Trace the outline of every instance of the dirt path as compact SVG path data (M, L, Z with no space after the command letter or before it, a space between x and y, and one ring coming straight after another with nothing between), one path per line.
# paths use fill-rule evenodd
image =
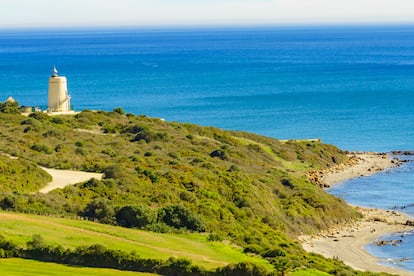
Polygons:
M93 173L77 171L64 170L60 170L45 168L41 168L51 175L53 180L38 192L43 193L47 193L55 189L59 188L63 188L69 185L73 185L77 183L86 181L92 178L102 179L102 174L98 173Z

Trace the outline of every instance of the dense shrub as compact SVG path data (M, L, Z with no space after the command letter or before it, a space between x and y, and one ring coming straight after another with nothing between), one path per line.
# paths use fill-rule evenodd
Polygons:
M30 248L43 248L47 245L46 244L42 236L37 234L33 234L35 235L32 235L32 239L31 240L27 242L27 247Z
M146 143L150 143L152 141L165 141L167 138L168 137L166 133L158 132L154 132L148 129L145 129L145 128L138 131L135 136L134 139L132 139L133 142L138 141L144 140Z
M261 276L270 275L268 271L264 268L251 263L240 263L236 264L231 264L225 267L217 269L217 273L214 275L225 276Z
M16 198L12 196L5 196L4 198L0 200L0 208L2 208L4 210L13 210L15 208L16 202Z
M260 245L256 244L250 244L246 246L243 250L243 252L247 253L260 254L263 250L263 249Z
M29 115L30 118L33 118L39 121L47 121L49 120L49 116L45 113L41 112L34 112Z
M75 150L75 153L82 156L87 156L89 154L88 150L84 149L86 148L77 147Z
M64 120L62 118L58 117L52 117L51 122L55 124L64 124Z
M118 124L105 124L103 125L102 126L102 131L105 133L117 133L121 131L122 130L122 126Z
M19 106L18 102L14 101L8 101L4 103L0 102L0 111L1 113L16 114L20 114Z
M95 199L89 203L86 207L82 215L87 217L92 220L97 220L99 221L108 223L113 221L114 214L114 210L109 201L105 199Z
M104 176L102 176L106 179L110 178L115 179L119 179L123 177L125 175L124 168L123 166L116 164L114 165L108 166L104 171Z
M32 146L31 149L38 152L42 153L51 154L54 152L53 148L49 147L51 146L40 144L36 144Z
M123 115L125 115L126 114L124 110L122 108L118 107L114 109L113 108L113 112Z
M19 249L18 245L11 241L7 240L4 236L0 234L0 258L5 258L14 257L18 255Z
M214 150L214 151L210 153L210 156L214 158L215 157L220 158L222 160L228 160L228 156L225 150L221 149L217 150Z
M203 232L206 230L203 222L198 216L194 214L188 209L181 205L171 205L161 209L158 214L159 220L175 228L184 228L195 231Z
M147 169L142 172L143 176L144 175L150 179L152 183L154 183L158 182L160 178L158 178L160 177L153 172L153 171Z
M19 124L24 125L28 125L32 127L29 129L38 130L42 127L42 123L37 120L36 120L32 118L28 118L24 120ZM25 132L27 132L26 130Z
M117 154L113 149L109 148L105 149L104 149L101 151L102 153L107 155L111 157L115 157Z
M149 224L153 224L156 220L156 213L147 207L141 206L123 206L116 214L116 220L118 224L122 226L131 228L132 227L142 228Z
M283 179L282 178L281 183L283 186L288 187L292 189L295 188L294 184L290 181L292 180L287 179Z
M136 134L142 131L148 130L148 127L135 124L135 125L125 127L122 132L123 133L127 133Z

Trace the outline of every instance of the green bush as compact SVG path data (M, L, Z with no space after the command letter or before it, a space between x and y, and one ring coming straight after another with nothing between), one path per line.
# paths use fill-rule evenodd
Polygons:
M124 110L122 108L118 107L114 109L113 108L113 112L123 115L125 115L126 114Z
M12 196L5 196L0 202L0 208L2 208L4 210L13 210L15 208L16 204L16 198Z
M0 111L1 113L12 114L20 114L19 106L18 102L14 101L8 101L4 103L0 102Z
M88 156L89 152L89 151L84 148L78 147L75 149L75 153L82 156Z
M61 118L59 117L54 116L53 118L52 116L51 122L55 124L64 124L65 121Z
M105 149L101 151L102 153L107 155L111 157L114 157L118 154L112 149L108 148L106 149Z
M32 239L31 240L27 242L27 247L30 248L42 248L46 246L45 242L42 236L37 234L33 234L35 235L32 235Z
M255 264L249 263L239 263L237 264L231 264L225 267L217 269L215 275L222 276L262 276L271 275L266 269Z
M116 220L119 225L126 227L133 228L131 227L142 228L152 223L156 222L156 213L147 207L141 206L123 206L116 214Z
M30 118L33 118L39 121L47 121L49 120L49 116L45 113L41 112L34 112L29 115Z
M105 199L95 199L89 203L88 204L84 210L82 214L84 216L92 220L97 220L103 222L109 223L113 221L114 217L114 208L111 206L109 201Z
M103 174L103 178L106 179L112 178L113 179L120 179L124 177L125 175L125 169L122 165L116 164L115 165L111 165L104 169Z
M32 146L31 149L38 152L43 153L50 154L54 153L53 147L52 149L50 146L41 144L36 144Z
M166 133L158 132L153 132L147 129L141 129L141 130L137 132L133 140L132 139L133 142L138 141L144 140L147 143L149 143L153 141L164 141L166 140L168 136Z
M225 150L221 149L217 150L214 150L214 151L210 153L210 156L214 158L216 157L221 159L222 160L228 160L228 155Z
M260 245L256 244L250 244L246 246L243 250L243 252L248 253L260 254L263 250L263 249Z
M194 214L188 209L181 205L170 205L159 210L158 216L159 220L167 224L168 225L178 229L180 228L184 228L195 231L202 232L206 231L203 221L199 217Z
M150 179L152 183L154 183L158 182L160 178L153 172L154 171L148 170L147 169L142 172L143 176L144 175Z

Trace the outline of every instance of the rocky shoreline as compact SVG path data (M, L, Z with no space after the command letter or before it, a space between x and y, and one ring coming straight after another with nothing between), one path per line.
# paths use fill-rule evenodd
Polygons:
M409 231L413 229L414 225L414 221L411 217L393 210L385 210L357 207L356 205L356 210L362 214L362 218L357 221L333 227L316 235L300 236L299 240L306 251L320 254L326 257L340 259L346 264L358 270L376 272L385 272L400 275L414 275L414 273L402 270L392 267L383 266L378 264L378 259L367 252L364 248L368 243L373 243L379 246L384 245L389 242L377 238L388 233L395 233ZM310 180L322 187L329 187L343 181L353 178L371 175L381 171L401 165L403 161L397 158L384 153L364 153L349 152L347 160L342 164L327 169L320 172L311 172L308 176ZM393 152L392 154L396 156L401 155L411 155L411 152ZM400 241L392 241L397 245Z
M405 161L403 161L396 157L392 157L385 153L361 152L346 152L347 158L345 161L335 166L319 171L310 171L308 174L308 179L312 182L323 188L328 188L332 185L352 178L359 177L368 176L384 170L386 169L400 166Z

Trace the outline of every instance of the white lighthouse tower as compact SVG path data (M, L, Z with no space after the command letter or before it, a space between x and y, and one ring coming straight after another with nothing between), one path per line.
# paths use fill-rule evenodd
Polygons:
M48 96L48 112L70 112L70 97L67 90L67 82L66 77L62 76L58 76L58 72L55 66L52 73L52 75L49 79Z

